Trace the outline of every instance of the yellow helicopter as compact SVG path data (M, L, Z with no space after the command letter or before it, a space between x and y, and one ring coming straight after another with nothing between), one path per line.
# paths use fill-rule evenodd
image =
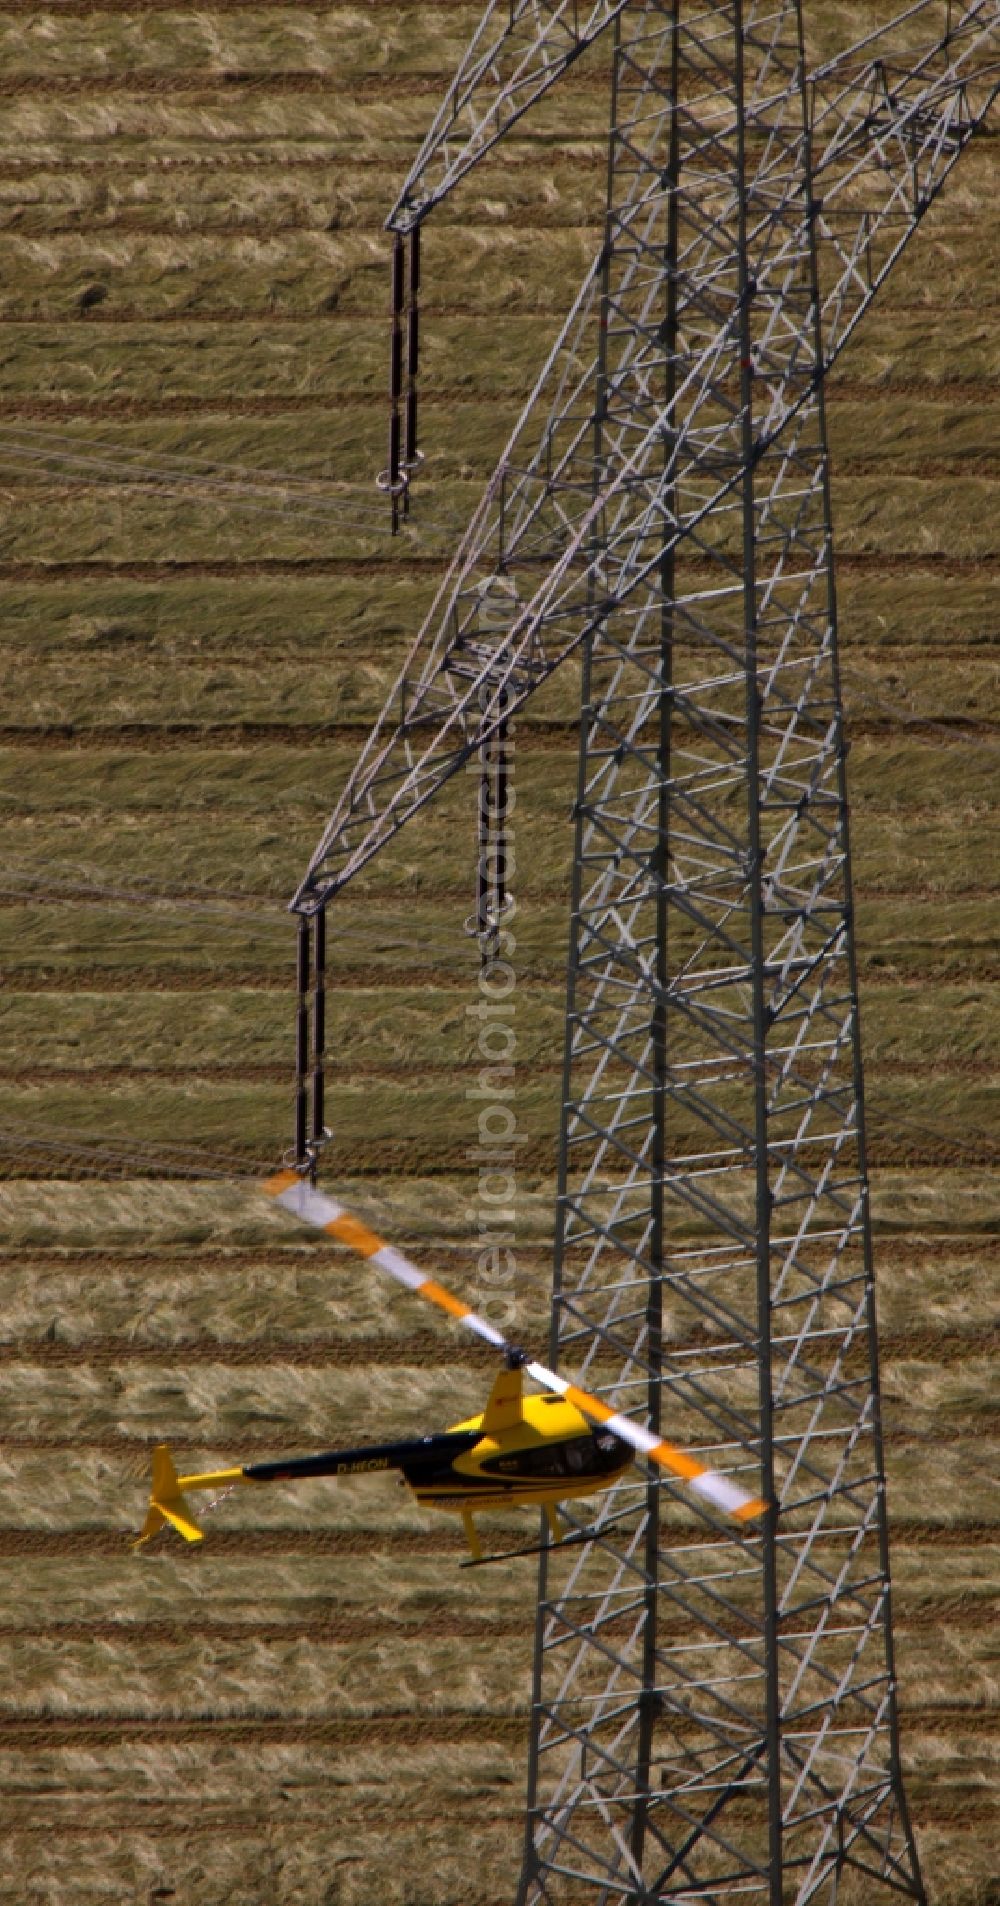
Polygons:
M685 1480L708 1506L740 1521L754 1520L766 1506L730 1476L710 1468L518 1350L494 1327L293 1169L269 1179L264 1188L285 1209L354 1249L396 1280L490 1343L505 1361L482 1413L439 1433L416 1439L179 1476L166 1444L154 1449L149 1507L137 1548L169 1524L190 1543L203 1536L186 1498L197 1491L226 1491L230 1486L399 1471L420 1504L460 1514L473 1564L534 1552L528 1548L484 1557L474 1521L474 1511L540 1505L545 1509L553 1543L565 1536L557 1506L560 1501L589 1496L611 1486L637 1455ZM543 1395L524 1394L526 1374L542 1387Z

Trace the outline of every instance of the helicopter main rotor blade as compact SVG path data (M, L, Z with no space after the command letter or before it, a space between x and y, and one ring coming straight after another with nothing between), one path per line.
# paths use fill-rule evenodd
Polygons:
M405 1256L293 1169L287 1169L266 1180L264 1188L287 1212L319 1228L370 1261L408 1289L425 1299L504 1354L514 1348L498 1329L420 1269ZM727 1476L708 1467L683 1450L657 1436L537 1361L526 1361L524 1369L542 1387L562 1397L589 1419L598 1422L641 1456L689 1483L693 1491L718 1509L740 1521L758 1518L767 1506Z

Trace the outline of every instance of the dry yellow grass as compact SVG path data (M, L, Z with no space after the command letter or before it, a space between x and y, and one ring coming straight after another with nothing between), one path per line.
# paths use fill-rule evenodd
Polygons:
M214 1514L204 1554L162 1542L140 1562L124 1546L141 1513L149 1444L169 1433L194 1460L435 1426L476 1405L486 1364L240 1183L169 1184L127 1165L123 1184L65 1183L26 1145L0 1195L0 1546L7 1588L0 1619L3 1906L498 1906L511 1898L520 1847L531 1572L461 1573L458 1533L385 1482L236 1496ZM188 497L133 498L21 473L0 468L5 863L20 869L0 912L1 1120L118 1134L122 1153L148 1140L288 1142L290 931L280 901L433 593L450 537L427 530L397 544L297 519L254 518ZM990 897L996 752L998 254L995 140L971 153L830 385L846 688L856 726L851 765L873 1141L895 1160L874 1177L906 1770L935 1906L996 1906L994 1698L989 1626L997 1419L987 1366L1000 1218L995 1176L996 904ZM14 424L57 429L71 441L334 476L368 512L384 439L386 203L410 161L479 5L257 6L0 12L0 311L0 402ZM473 1287L463 1118L472 950L457 930L471 902L470 815L460 801L400 842L392 869L349 905L334 958L331 1185L449 1281ZM429 525L464 510L524 395L598 235L604 106L598 54L573 82L572 133L551 100L427 232L423 411L430 459L415 513ZM543 1344L554 1188L545 1149L555 1125L568 843L577 671L568 667L520 733L519 1105L540 1153L519 1194L518 1330ZM126 873L158 890L188 881L271 896L274 908L117 903L96 890ZM814 57L890 9L860 0L808 10ZM57 871L79 887L73 902L43 907L38 888Z

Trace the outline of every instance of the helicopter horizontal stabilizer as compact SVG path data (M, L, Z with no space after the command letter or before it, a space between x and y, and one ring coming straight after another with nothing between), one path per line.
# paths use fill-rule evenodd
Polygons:
M204 1539L203 1532L192 1517L183 1496L178 1496L169 1504L156 1504L161 1514L190 1544L200 1542Z
M195 1521L180 1487L176 1470L168 1446L160 1445L154 1449L152 1461L152 1483L149 1505L142 1531L132 1545L135 1549L146 1542L168 1522L188 1543L197 1543L203 1540L203 1532Z

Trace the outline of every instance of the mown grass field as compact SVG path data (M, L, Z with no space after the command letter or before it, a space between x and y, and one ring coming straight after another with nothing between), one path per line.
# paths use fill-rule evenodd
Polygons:
M489 1365L233 1182L169 1183L154 1167L174 1144L248 1163L275 1158L290 1138L292 932L281 908L438 580L452 533L501 445L596 239L603 169L601 56L573 74L571 115L549 103L445 209L425 240L424 439L429 458L411 534L396 541L292 503L276 516L187 495L115 493L43 453L212 460L307 478L370 514L384 447L386 248L379 227L479 11L462 0L318 6L65 3L0 7L0 786L0 1131L11 1134L0 1195L0 1542L6 1590L0 1624L3 1905L499 1906L513 1897L523 1793L533 1580L530 1568L459 1574L460 1541L384 1479L235 1498L217 1512L203 1554L165 1544L132 1558L150 1445L166 1436L194 1464L433 1428L476 1406ZM998 930L995 869L1000 543L1000 253L996 135L970 152L833 379L830 397L890 1471L905 1767L927 1875L937 1906L998 1906L995 1572L996 1385ZM476 975L461 924L473 904L472 810L461 789L400 843L390 872L345 908L331 1000L332 1183L427 1265L472 1292L467 1071ZM518 1117L528 1137L519 1185L519 1334L544 1341L574 757L572 669L518 731ZM816 51L865 32L879 7L813 7ZM113 1141L124 1162L90 1179L71 1139Z

